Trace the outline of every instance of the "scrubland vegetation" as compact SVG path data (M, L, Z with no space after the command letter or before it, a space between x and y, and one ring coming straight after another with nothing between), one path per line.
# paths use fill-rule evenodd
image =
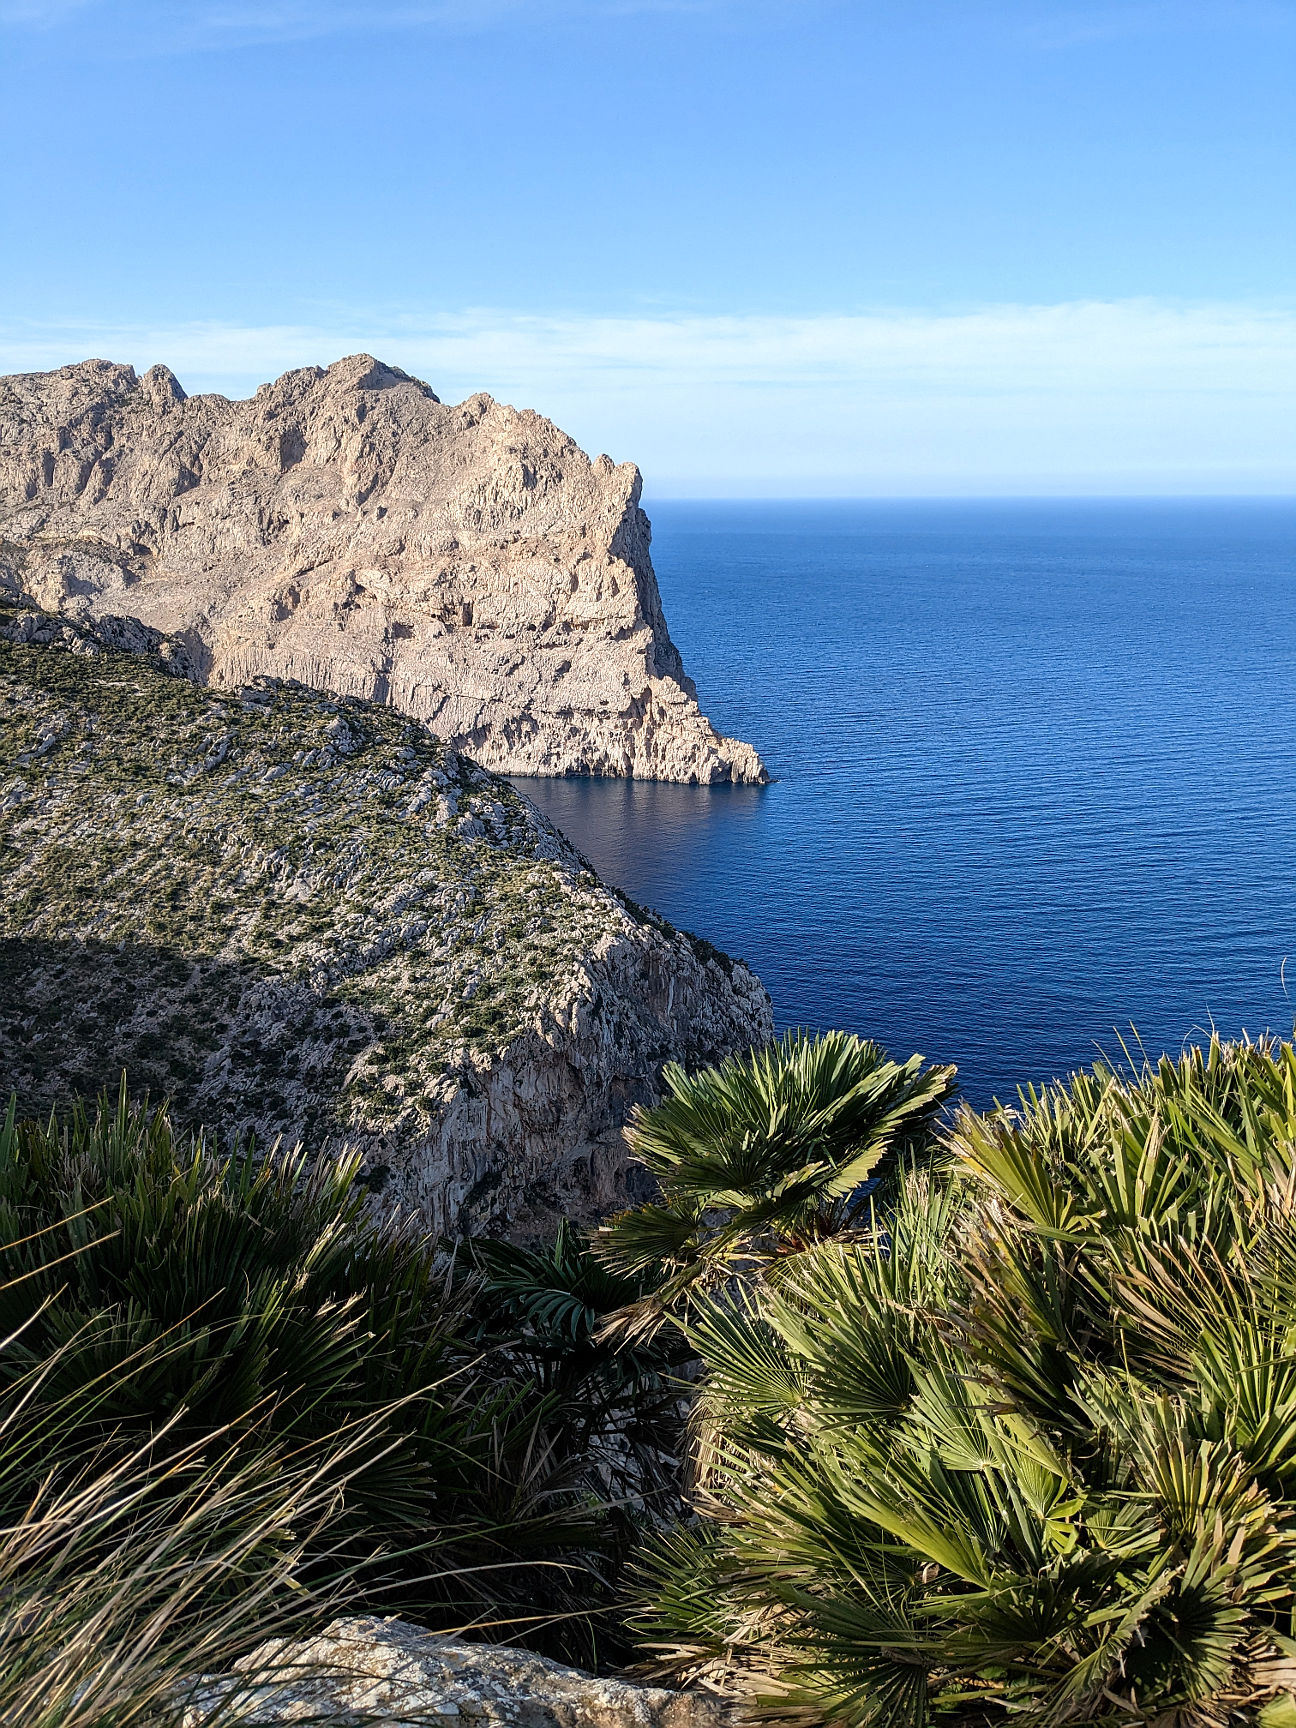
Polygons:
M630 1139L661 1191L586 1242L567 1229L548 1247L426 1241L410 1222L383 1218L353 1167L174 1134L165 1111L107 1100L44 1124L8 1120L0 1155L0 1723L160 1723L183 1702L183 1677L223 1667L269 1633L316 1623L342 1603L519 1641L586 1663L634 1661L661 1676L716 1685L784 1718L849 1725L1139 1723L1190 1728L1296 1724L1296 1053L1282 1043L1219 1043L1122 1073L1100 1067L984 1115L952 1108L953 1073L839 1034L798 1038L692 1078L670 1069L666 1101L633 1121Z
M959 1116L920 1165L911 1159L861 1227L694 1301L683 1323L706 1368L693 1419L693 1502L699 1517L657 1540L637 1623L672 1672L736 1672L766 1697L839 1722L1213 1723L1296 1720L1296 1592L1296 1053L1288 1046L1214 1044L1125 1079L1101 1070L1024 1097L1017 1110Z
M270 1634L317 1622L343 1604L504 1636L537 1637L552 1653L597 1662L607 1638L615 1576L650 1513L662 1449L679 1441L678 1394L666 1395L662 1367L683 1344L626 1353L592 1340L601 1302L622 1306L641 1286L600 1269L570 1236L535 1263L494 1243L448 1256L412 1224L371 1213L353 1161L318 1163L175 1135L166 1111L130 1106L124 1097L47 1124L7 1120L0 1150L0 1723L147 1723L181 1676L228 1663ZM550 1298L538 1305L509 1281L529 1271ZM626 1473L648 1488L626 1501Z

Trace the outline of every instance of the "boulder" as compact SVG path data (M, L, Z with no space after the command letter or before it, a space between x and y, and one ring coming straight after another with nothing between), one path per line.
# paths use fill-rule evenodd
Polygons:
M715 1695L671 1690L593 1676L514 1647L470 1643L429 1633L402 1620L355 1617L336 1620L320 1636L295 1643L271 1640L237 1664L239 1679L209 1679L184 1716L185 1728L196 1728L216 1704L236 1705L237 1720L256 1728L326 1720L340 1728L379 1722L386 1728L427 1728L428 1723L499 1724L515 1728L720 1728L732 1718L729 1708Z

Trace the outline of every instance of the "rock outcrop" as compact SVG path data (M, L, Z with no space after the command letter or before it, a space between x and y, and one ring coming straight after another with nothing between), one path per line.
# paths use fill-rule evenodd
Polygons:
M202 680L233 688L264 674L382 703L424 720L451 744L501 772L540 775L594 774L706 783L768 778L751 746L719 735L704 717L663 618L635 466L589 459L549 421L478 396L448 407L418 380L363 355L286 374L245 401L186 395L165 366L137 376L131 367L93 360L48 373L0 378L0 580L72 615L126 615L183 641Z
M238 1664L239 1677L208 1680L182 1717L186 1728L198 1728L218 1707L254 1728L313 1721L337 1725L382 1723L385 1728L422 1728L437 1720L516 1728L721 1728L733 1718L731 1709L717 1697L703 1693L686 1693L593 1676L514 1647L476 1644L430 1633L401 1620L354 1617L333 1622L320 1636L291 1644L272 1639Z
M625 1201L629 1190L621 1126L634 1101L653 1098L665 1060L703 1063L771 1036L770 1001L752 973L601 884L582 857L515 788L442 743L422 722L386 707L265 678L234 692L191 683L185 647L130 619L82 624L0 593L0 1099L15 1089L24 1110L43 1111L130 1075L132 1090L174 1095L181 1116L244 1134L360 1148L369 1185L420 1211L433 1228L534 1231L558 1213L588 1218Z

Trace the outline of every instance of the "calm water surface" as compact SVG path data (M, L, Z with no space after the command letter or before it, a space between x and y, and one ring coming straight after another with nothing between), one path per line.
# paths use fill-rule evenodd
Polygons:
M1291 1031L1296 997L1296 503L933 503L906 504L656 504L654 554L669 624L714 724L757 745L778 782L766 788L693 788L594 780L519 781L611 882L751 963L770 990L780 1025L840 1026L959 1065L965 1092L977 1103L1085 1064L1135 1026L1148 1050L1175 1049L1207 1028Z

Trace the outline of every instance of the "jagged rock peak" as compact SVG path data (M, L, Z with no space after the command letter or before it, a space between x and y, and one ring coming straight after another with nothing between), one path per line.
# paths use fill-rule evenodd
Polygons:
M452 744L504 773L615 775L708 783L767 779L754 748L718 734L702 714L662 613L637 467L588 457L553 423L480 394L448 406L424 383L366 354L288 372L244 401L186 393L164 365L144 373L102 360L0 379L0 581L70 615L126 615L183 642L202 681L232 687L264 674L387 704L426 721Z

